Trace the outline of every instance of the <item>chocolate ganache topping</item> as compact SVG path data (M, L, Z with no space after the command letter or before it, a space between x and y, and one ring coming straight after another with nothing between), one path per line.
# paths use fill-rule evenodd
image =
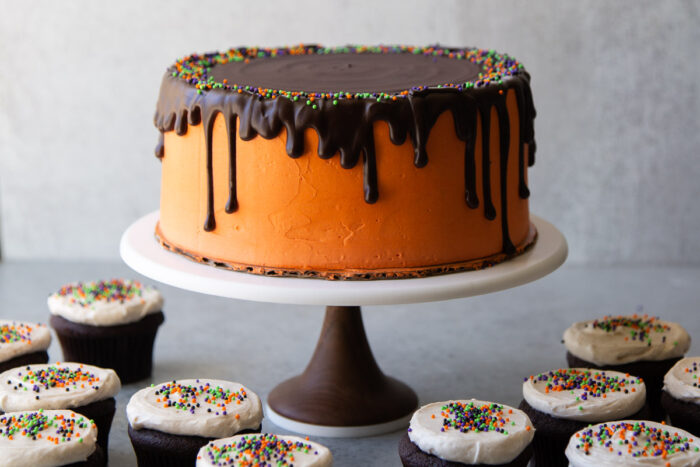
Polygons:
M533 165L535 149L533 121L535 116L528 74L516 59L488 50L469 48L382 46L355 46L328 48L312 45L303 45L293 48L234 48L225 52L186 56L170 67L163 78L154 123L162 134L156 149L157 158L164 157L163 133L172 130L183 136L190 125L202 123L206 141L208 204L204 230L215 230L212 163L213 125L219 113L225 118L229 142L229 197L225 212L234 213L238 207L236 192L236 133L244 142L259 135L267 139L275 138L285 128L287 137L286 152L295 159L304 153L304 131L310 127L318 133L318 155L325 159L339 154L341 167L353 169L362 157L364 180L364 198L367 203L375 203L379 197L373 130L374 121L385 121L389 126L391 142L400 146L409 136L414 146L414 165L419 169L429 162L426 145L431 129L442 112L452 112L456 135L465 144L465 201L472 210L482 205L486 219L496 219L496 210L491 198L489 151L490 124L481 125L483 201L478 200L476 190L475 147L478 115L482 122L491 122L491 112L496 111L499 129L501 204L503 252L511 253L515 250L508 234L506 172L510 143L510 123L506 105L507 92L514 89L519 113L519 197L529 197L524 174L524 144L528 145L528 164Z

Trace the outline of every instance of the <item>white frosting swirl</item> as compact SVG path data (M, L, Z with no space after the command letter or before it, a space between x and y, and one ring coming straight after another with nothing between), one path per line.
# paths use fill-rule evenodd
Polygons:
M605 371L590 369L574 368L570 369L561 369L530 377L523 382L523 397L531 407L550 416L584 422L596 422L620 419L633 415L644 406L646 398L646 388L641 379L614 371Z
M579 431L571 437L565 451L570 467L596 467L643 466L696 467L700 466L700 443L695 436L683 430L663 424L647 421L624 420L624 421L609 422L591 426Z
M46 409L64 409L80 407L116 396L121 388L121 383L114 370L78 363L57 363L53 364L38 364L12 369L0 374L0 409L7 412Z
M512 461L531 443L535 431L529 418L524 412L508 406L498 404L502 409L492 410L497 427L507 432L468 430L462 433L459 428L451 427L442 432L443 420L454 420L445 408L451 403L469 409L471 403L478 411L495 403L471 399L431 403L422 407L415 412L410 422L409 439L423 451L445 460L470 464L504 464Z
M49 346L51 342L51 333L46 325L33 323L15 321L11 320L0 320L0 362L4 362L17 356L46 350Z
M161 310L163 305L163 298L159 291L152 287L142 286L138 281L122 280L77 283L64 286L60 291L49 296L47 302L51 314L60 316L71 322L96 326L110 326L130 323L138 321L147 315ZM114 290L121 292L127 291L127 294L109 293ZM107 286L106 290L100 288L102 284ZM109 290L110 285L115 288Z
M700 357L689 357L679 361L668 371L664 377L664 385L663 389L676 399L700 405Z
M137 430L146 428L172 434L220 438L231 436L243 430L260 428L263 415L261 401L257 395L238 383L218 380L202 379L188 379L154 385L138 391L131 398L126 409L127 417L132 428Z
M7 431L0 433L0 461L4 467L58 467L84 461L96 450L97 429L94 424L81 415L68 410L47 410L40 413L22 412L11 412L0 416L0 426L4 430L8 430L7 422L19 428L27 425L27 417L35 423L29 423L30 429L34 429L37 436L27 436L21 433L21 429L9 436ZM46 417L46 427L36 427L37 416ZM68 437L63 430L59 433L65 426L73 431Z
M297 467L330 467L333 463L332 455L329 449L322 445L296 436L286 436L270 434L246 434L215 440L200 449L197 458L196 467L216 467L220 465L239 465L226 463L227 461L236 459L242 464L247 461L246 465L259 465L252 462L257 461L262 465L283 465L279 462Z
M605 325L609 318L579 322L575 323L564 332L563 338L566 348L572 355L597 365L617 365L640 361L659 361L682 356L688 349L690 345L690 335L677 323L662 321L655 318L640 318L636 316L612 318L613 323L622 323L614 326ZM642 327L637 326L633 323L640 323Z

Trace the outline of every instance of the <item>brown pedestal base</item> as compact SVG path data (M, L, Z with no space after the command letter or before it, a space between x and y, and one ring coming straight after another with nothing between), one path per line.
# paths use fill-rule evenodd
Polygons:
M302 423L326 427L354 427L383 424L407 417L417 408L418 400L412 389L405 384L382 373L373 356L364 329L360 307L354 306L328 306L322 330L314 353L305 371L300 375L283 382L272 390L268 397L268 406L281 417Z

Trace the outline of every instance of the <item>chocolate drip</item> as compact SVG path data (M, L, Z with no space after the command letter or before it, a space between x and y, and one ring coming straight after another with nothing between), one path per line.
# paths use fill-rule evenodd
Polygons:
M491 195L490 159L489 142L490 144L491 109L491 105L486 105L479 109L481 119L482 139L482 180L484 200L484 214L487 219L491 220L495 219L496 215L495 209L492 202Z
M508 225L507 200L507 171L510 141L510 124L507 110L504 98L496 102L495 106L497 114L499 131L500 172L501 198L501 220L502 228L503 250L506 254L510 254L514 252L515 248L510 237Z
M536 112L533 101L531 89L529 85L529 74L528 77L528 85L523 86L519 94L524 102L524 105L521 111L521 117L523 128L523 136L521 136L521 140L528 145L528 165L533 166L535 162L536 144L534 137L534 119L536 116Z
M375 203L380 195L379 190L373 128L375 122L383 121L388 124L391 142L400 146L410 136L414 149L414 166L423 168L429 161L426 145L431 130L440 115L448 110L452 113L456 137L465 143L464 155L465 201L469 208L476 209L480 203L476 190L475 148L477 136L477 117L481 118L483 208L485 217L492 221L497 215L491 196L491 170L489 144L492 107L496 109L499 123L500 144L499 177L501 188L501 217L504 252L511 253L513 248L508 229L506 180L510 139L510 126L505 98L511 88L515 93L519 116L519 195L525 199L529 194L524 177L524 145L528 144L529 166L533 164L535 148L533 120L535 116L528 74L523 71L507 77L500 83L477 86L415 88L393 100L375 93L363 98L334 98L327 94L318 95L312 103L280 95L272 99L248 91L217 88L201 92L187 81L167 73L163 80L154 123L161 133L174 130L179 135L185 135L189 126L204 122L203 130L206 141L207 193L207 215L203 229L210 232L216 228L212 163L213 127L216 116L221 113L226 122L229 144L229 197L225 210L230 214L238 209L236 186L236 134L243 142L260 136L266 139L275 138L284 129L287 135L286 152L291 158L298 158L305 152L304 131L313 128L318 134L318 155L325 160L339 154L340 164L345 170L355 167L362 156L364 200L368 203ZM162 135L156 150L157 157L163 157ZM352 57L360 62L364 59L362 54ZM403 54L387 55L389 61ZM271 63L278 59L265 59Z
M214 210L214 198L213 175L213 130L215 119L217 112L212 112L206 120L203 128L206 142L206 156L207 178L207 214L204 226L204 231L214 231L216 224Z
M371 130L367 136L366 144L363 150L363 167L364 189L364 198L367 203L372 204L376 202L378 198L378 187L376 163L376 158L374 146L374 138L373 133Z
M229 197L225 209L227 213L232 213L238 210L237 191L236 164L236 122L237 120L235 116L230 116L227 120L227 132L229 147Z
M521 198L526 199L529 197L530 193L525 181L525 170L524 149L525 143L521 142L518 146L518 191ZM524 97L522 93L518 93L516 96L518 111L521 116L524 112L526 107L524 103ZM520 118L519 132L521 141L524 141L524 135L526 131L526 123L524 118Z
M160 133L159 136L157 144L155 148L155 156L160 159L162 159L164 155L164 137L163 133Z

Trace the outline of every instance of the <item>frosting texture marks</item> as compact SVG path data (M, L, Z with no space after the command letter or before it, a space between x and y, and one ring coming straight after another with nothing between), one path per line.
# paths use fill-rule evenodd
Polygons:
M333 459L329 449L317 443L294 436L285 436L266 433L262 434L255 434L241 435L215 440L200 449L195 467L242 466L254 466L267 467L287 465L292 465L296 467L328 467L332 465Z
M0 320L0 362L6 361L23 354L44 351L49 347L51 340L51 333L46 325L8 320Z
M68 410L48 410L36 412L11 412L0 415L0 461L4 467L56 467L84 461L94 452L97 434L97 427L84 416Z
M653 317L633 315L634 316L618 316L575 323L565 331L563 338L567 350L575 356L598 365L616 365L639 361L657 361L680 357L687 351L690 345L690 336L679 324L665 321Z
M13 369L0 374L0 409L7 412L12 411L47 409L62 409L79 407L113 397L119 392L121 385L119 378L113 370L79 363L57 363L51 364L31 365Z
M565 453L572 467L642 466L689 467L700 466L700 443L689 433L671 426L648 421L620 421L599 424L580 430L571 437Z
M700 404L700 357L685 358L676 363L664 376L664 385L663 389L676 399L691 403Z
M107 281L82 282L64 286L57 292L49 296L48 305L50 312L72 322L96 326L110 326L129 323L138 321L148 314L162 310L163 300L161 295L155 288L146 286L137 281L117 279Z
M640 378L613 371L605 371L590 369L570 368L556 370L527 377L523 384L523 397L532 408L554 417L587 422L595 422L625 418L635 414L644 406L646 398L646 387Z
M262 420L262 406L259 397L247 388L237 383L218 380L188 379L154 385L136 392L131 398L127 406L127 417L133 429L150 429L177 435L192 435L213 438L221 438L231 436L243 430L259 428Z
M528 417L524 412L508 406L471 399L432 403L422 407L414 413L409 426L409 439L423 451L445 460L470 464L503 464L512 461L531 443L535 431Z

